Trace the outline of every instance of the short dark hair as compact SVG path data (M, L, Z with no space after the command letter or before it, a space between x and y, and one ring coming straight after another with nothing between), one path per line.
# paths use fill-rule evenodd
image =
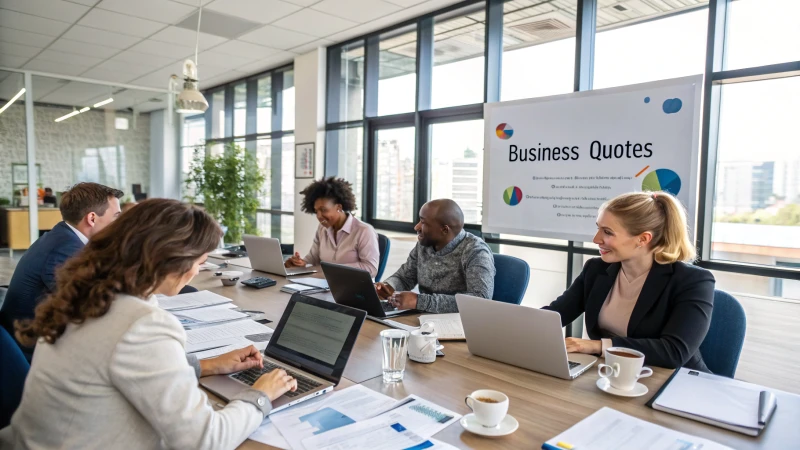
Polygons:
M337 178L333 177L319 179L313 182L300 192L304 197L302 203L302 211L309 214L315 213L314 208L315 201L320 198L328 198L332 200L336 203L342 205L342 210L346 212L350 212L357 209L355 196L352 190L352 184L341 178Z
M108 187L97 183L87 182L82 182L76 184L67 190L62 196L60 207L63 220L74 225L80 222L89 212L94 212L100 216L104 215L108 207L108 200L113 197L119 199L125 194L120 190Z

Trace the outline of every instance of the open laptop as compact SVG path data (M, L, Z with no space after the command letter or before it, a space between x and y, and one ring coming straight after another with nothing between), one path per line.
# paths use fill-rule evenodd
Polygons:
M279 240L278 239L254 236L250 235L244 235L243 239L251 264L253 270L285 276L285 277L313 273L317 271L313 269L299 267L295 268L285 268L284 261Z
M382 301L376 292L373 281L369 273L365 270L337 264L321 262L321 266L333 297L336 303L364 310L372 318L384 318L413 313L415 310L399 310L390 305L387 301Z
M246 387L252 385L260 376L277 368L284 369L297 380L298 387L295 392L288 392L272 402L274 412L331 391L339 383L366 315L364 311L298 294L293 294L264 352L264 369L255 368L229 375L218 375L201 378L200 385L227 401Z
M568 355L562 330L560 314L553 311L532 308L459 294L456 299L469 351L476 355L564 379L574 379L592 366L597 360L595 356L575 353Z

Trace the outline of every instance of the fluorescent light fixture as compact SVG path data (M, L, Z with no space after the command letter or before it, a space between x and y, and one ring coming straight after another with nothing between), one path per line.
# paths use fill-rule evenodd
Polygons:
M90 107L85 107L83 108L78 112L81 113L85 112L91 109Z
M93 105L94 108L98 108L101 106L105 105L114 101L114 99L113 98L109 98L105 100L104 100Z
M79 114L80 114L81 111L77 110L75 110L70 113L56 119L55 118L55 122L60 122L67 119Z
M1 108L0 109L0 115L26 92L25 88L23 88L13 97Z

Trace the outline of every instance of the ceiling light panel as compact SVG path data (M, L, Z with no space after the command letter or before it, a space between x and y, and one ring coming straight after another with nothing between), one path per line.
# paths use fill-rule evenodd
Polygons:
M214 11L204 9L202 17L200 31L204 33L227 38L232 39L237 37L260 26L262 24L253 21L231 16ZM198 13L194 13L181 22L176 24L177 27L188 29L197 32Z
M214 11L265 24L272 22L300 10L302 7L280 0L216 0L207 7L207 11ZM205 21L205 15L202 20Z

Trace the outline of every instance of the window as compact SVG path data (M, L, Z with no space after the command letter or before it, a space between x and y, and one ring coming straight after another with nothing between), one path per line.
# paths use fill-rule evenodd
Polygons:
M384 129L376 131L376 151L377 155L376 184L376 219L411 222L414 217L415 144L415 131L413 127L406 128Z
M272 157L273 159L271 139L258 139L256 143L256 158L259 166L263 171L265 178L264 189L261 194L259 200L261 209L272 209L273 200L272 199Z
M210 107L211 111L211 120L212 124L211 131L211 138L221 138L226 137L225 122L225 93L224 89L213 93Z
M233 134L235 136L243 136L247 134L246 129L246 119L247 87L246 83L240 83L234 87L234 102L233 127L234 125Z
M363 41L336 48L332 55L329 64L329 77L328 108L327 121L332 123L363 119L364 71L364 46Z
M483 102L484 80L485 14L483 3L468 7L470 14L458 11L459 16L451 18L452 14L437 17L434 24L433 69L432 77L431 108L438 108Z
M294 216L285 214L274 214L259 212L256 218L257 228L261 236L268 237L277 238L283 243L294 243Z
M691 10L668 6L668 2L660 2L659 6L639 9L630 5L625 6L619 5L601 7L598 11L594 79L594 88L598 89L699 74L704 73L707 36L708 11L706 7ZM707 0L698 3L707 5ZM617 6L627 9L618 10Z
M717 169L713 225L711 230L712 258L773 266L800 263L800 145L800 132L796 126L800 121L800 76L764 81L723 85L719 127Z
M363 213L364 209L362 204L363 186L363 127L357 127L344 129L327 131L326 143L328 151L333 151L337 153L336 157L337 167L333 168L333 172L339 177L343 178L352 184L354 194L356 198L358 208L357 213Z
M188 176L192 162L194 158L194 153L198 146L204 145L205 141L205 119L203 115L199 115L184 118L183 127L181 135L181 160L182 180ZM181 182L182 189L185 189L183 182Z
M800 26L796 20L800 15L800 2L793 0L738 0L730 2L725 50L725 70L737 69L800 60Z
M282 159L281 160L281 200L280 209L284 211L294 212L295 192L295 187L294 156L295 152L294 147L295 141L292 135L283 137L281 144Z
M430 126L431 146L431 199L450 198L456 201L464 212L465 224L480 224L482 216L483 168L483 119L459 122L439 123Z
M378 115L388 115L415 111L416 106L416 52L417 34L415 25L410 31L406 29L386 34L381 36L379 49Z
M256 113L257 119L257 133L266 133L272 131L272 99L271 95L272 91L271 84L272 76L267 74L267 76L260 78L257 83L257 109Z
M293 70L288 70L283 73L283 89L282 100L283 104L282 119L282 130L294 130L295 124L295 99L294 74Z
M575 11L577 7L577 0L553 2L545 2L526 0L516 0L504 3L504 14L501 100L504 101L560 94L572 92L574 88L575 35L576 34Z

